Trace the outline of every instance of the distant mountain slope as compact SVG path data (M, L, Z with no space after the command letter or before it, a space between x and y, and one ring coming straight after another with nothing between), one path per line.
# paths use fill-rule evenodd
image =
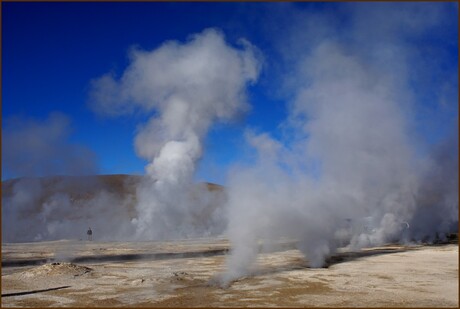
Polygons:
M18 178L2 181L2 198L11 196L15 185L22 181L34 182L38 181L48 194L52 194L58 192L65 192L77 198L85 198L85 194L90 194L95 191L102 188L114 193L122 195L129 194L135 194L136 187L141 181L144 176L120 174L115 174L111 175L72 176L56 176L33 178ZM204 183L210 191L220 191L224 189L224 187L220 185L212 183Z
M2 240L8 242L63 239L63 238L80 239L85 238L86 229L90 226L95 230L95 234L101 239L111 240L122 237L129 238L133 233L133 225L130 221L137 217L136 206L136 189L142 181L143 176L131 175L98 175L94 176L58 176L35 178L21 178L2 181ZM222 186L210 183L199 183L193 191L191 197L191 204L194 204L194 196L208 192L210 196L206 205L195 208L187 219L194 226L209 230L215 219L213 219L222 208L225 192ZM212 230L220 231L224 227Z

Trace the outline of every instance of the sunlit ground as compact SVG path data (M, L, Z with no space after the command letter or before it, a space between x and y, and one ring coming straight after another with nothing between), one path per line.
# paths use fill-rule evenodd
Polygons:
M113 242L61 241L2 245L2 306L11 307L69 306L73 307L90 306L183 307L190 306L340 306L349 307L454 306L458 306L458 244L415 246L408 247L395 245L366 249L355 253L341 252L328 260L328 267L316 269L308 268L308 262L298 250L287 244L274 248L273 252L259 254L256 264L246 276L230 283L225 289L214 282L225 269L225 260L229 247L228 241L220 238L171 242Z

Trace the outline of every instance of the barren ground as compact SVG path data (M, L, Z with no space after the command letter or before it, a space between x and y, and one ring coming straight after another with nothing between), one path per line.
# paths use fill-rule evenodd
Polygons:
M261 306L306 307L320 306L349 307L458 307L458 245L454 244L434 246L388 246L363 250L355 253L342 252L331 259L328 268L312 269L299 251L285 245L280 251L260 254L251 274L232 283L225 289L212 284L213 279L225 269L225 258L229 245L226 240L213 238L171 242L108 242L62 241L2 245L2 307L29 307L60 306L83 307L87 306L180 307L223 307Z

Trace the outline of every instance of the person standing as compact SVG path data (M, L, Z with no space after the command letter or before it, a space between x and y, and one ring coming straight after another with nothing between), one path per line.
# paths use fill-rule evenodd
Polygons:
M89 228L87 232L89 242L90 241L92 241L92 231L90 227Z

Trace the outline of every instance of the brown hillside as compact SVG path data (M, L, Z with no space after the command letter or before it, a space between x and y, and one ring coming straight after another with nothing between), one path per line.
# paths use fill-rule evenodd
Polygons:
M2 240L9 242L25 242L23 241L83 238L82 231L89 226L98 228L97 234L108 239L115 235L133 235L131 220L138 219L137 198L136 190L143 180L143 176L131 175L98 175L96 176L58 176L35 178L22 178L9 180L2 182ZM218 226L220 231L224 225L216 222L221 219L222 207L226 201L225 192L222 186L209 183L197 183L189 194L191 207L183 213L181 229L198 230L205 232L216 232L214 227ZM207 189L210 195L203 194ZM180 212L175 218L181 218Z

